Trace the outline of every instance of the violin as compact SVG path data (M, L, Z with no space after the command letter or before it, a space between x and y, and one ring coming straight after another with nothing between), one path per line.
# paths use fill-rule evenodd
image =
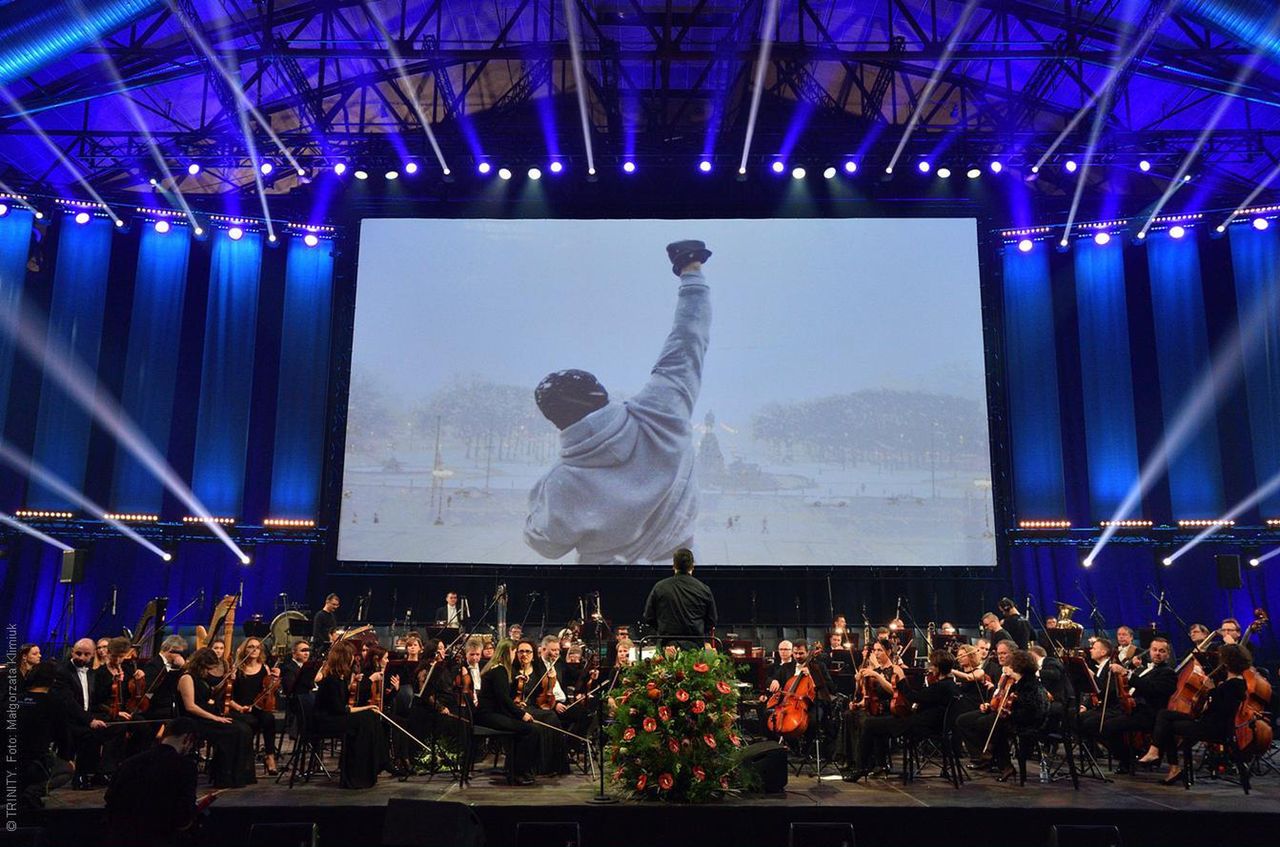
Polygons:
M793 675L766 703L766 708L769 712L767 720L767 728L771 733L784 737L800 736L807 732L809 723L809 709L816 695L816 685L806 667L802 666L802 672Z
M277 692L280 686L280 676L268 673L261 691L252 703L252 707L273 713L277 708Z
M911 703L906 696L903 685L899 684L895 684L889 707L889 711L892 716L902 718L909 717L912 711L912 707ZM904 667L900 655L895 663L899 668Z
M523 672L517 674L515 682L515 692L513 696L514 703L522 710L525 706L525 695L524 691L526 683L528 682L529 676Z
M1012 706L1016 701L1018 696L1016 692L1012 690L1015 681L1012 675L1005 675L1001 679L988 705L990 710L995 712L998 720L1001 715L1011 715Z
M118 667L112 671L111 697L108 706L108 714L111 720L117 720L124 709L122 702L121 688L124 677L123 669Z
M538 709L551 710L555 708L556 700L554 691L556 683L556 676L554 665L549 665L540 682L539 691L535 698L535 704Z
M129 678L126 686L129 697L124 710L133 715L145 713L149 707L155 685L149 686L145 678ZM163 673L157 676L157 681L163 678Z

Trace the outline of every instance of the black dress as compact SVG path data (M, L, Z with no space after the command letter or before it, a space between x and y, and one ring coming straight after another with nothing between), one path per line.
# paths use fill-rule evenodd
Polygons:
M275 717L273 713L259 707L254 707L250 712L233 714L234 719L248 724L252 730L261 732L263 740L263 750L265 755L275 755L277 751L275 740L276 734ZM270 674L264 663L257 673L251 675L242 670L237 675L232 684L232 695L235 702L242 706L252 705L261 693Z
M512 700L510 679L505 668L500 665L496 665L482 677L474 719L478 725L515 733L513 770L518 777L531 777L537 765L540 745L534 724L523 719L524 711Z
M1174 740L1179 737L1187 744L1202 740L1211 741L1230 741L1234 730L1236 712L1247 695L1247 686L1243 678L1229 678L1212 689L1207 707L1199 718L1167 709L1160 711L1156 716L1152 733L1152 743L1167 755L1170 762L1176 762L1176 751Z
M340 785L344 788L369 788L377 783L379 773L388 766L387 740L382 718L371 710L351 713L348 706L348 680L327 675L319 684L315 696L315 718L319 731L324 734L342 734L344 739L340 761Z
M181 697L178 701L179 713L196 721L198 736L212 745L213 751L211 770L214 788L237 788L256 782L252 744L253 732L246 723L233 720L228 724L217 722L188 711ZM194 686L194 703L206 711L212 711L212 689L207 679L191 676Z

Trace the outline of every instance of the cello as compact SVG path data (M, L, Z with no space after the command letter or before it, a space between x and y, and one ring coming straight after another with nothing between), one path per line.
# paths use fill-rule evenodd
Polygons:
M1216 630L1203 640L1185 657L1177 668L1178 676L1177 686L1167 705L1170 710L1195 717L1199 716L1206 703L1209 692L1213 686L1212 680L1199 661L1200 650L1220 634Z
M1253 667L1249 667L1243 673L1246 689L1246 697L1237 710L1234 723L1236 744L1240 752L1246 755L1260 754L1270 749L1273 739L1273 727L1266 714L1269 710L1273 693L1271 683ZM1242 635L1240 643L1245 645L1253 633L1269 622L1264 609L1259 608L1254 611L1255 618Z
M801 672L794 675L768 699L766 706L768 711L767 728L771 733L788 738L803 734L807 731L809 723L809 708L816 696L816 685L806 667Z

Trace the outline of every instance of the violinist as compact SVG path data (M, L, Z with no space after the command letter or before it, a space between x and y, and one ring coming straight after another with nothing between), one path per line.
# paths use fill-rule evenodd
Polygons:
M226 656L226 643L221 637L217 637L210 642L209 646L219 660L224 662L228 662L230 657Z
M1140 650L1134 640L1134 634L1132 628L1122 625L1116 629L1116 644L1114 661L1121 666L1128 666Z
M523 638L516 646L516 675L527 680L523 691L524 711L542 724L534 727L539 737L539 754L537 771L539 775L562 775L570 772L565 735L555 730L564 728L560 716L566 707L563 691L560 687L558 666L559 639L550 635L542 641L543 656L535 661L533 641Z
M1113 646L1109 639L1100 637L1093 640L1089 648L1092 669L1097 687L1097 694L1091 694L1082 701L1079 707L1080 716L1079 721L1081 733L1090 737L1099 737L1099 726L1111 721L1121 713L1121 700L1117 677L1113 672L1113 667L1120 667L1112 661Z
M489 634L483 636L481 658L481 662L486 663L492 659L496 648L496 643L493 635Z
M996 693L999 680L1005 675L1004 670L1016 649L1016 643L1011 640L1005 640L998 643L994 652L988 657L995 660L995 673L988 673L984 666L982 681L985 691L978 709L961 714L956 720L956 732L963 739L972 759L976 762L979 758L991 725L989 705L991 697Z
M619 640L616 644L616 650L615 665L611 672L607 683L602 685L607 697L607 712L611 717L615 714L618 706L617 699L614 693L618 679L630 666L632 661L631 657L634 644L629 640Z
M864 659L854 678L854 695L843 718L846 762L851 771L849 777L857 773L857 764L863 760L860 745L863 722L870 717L889 714L889 707L897 680L904 676L901 665L894 663L892 656L893 645L886 637L875 641L864 650Z
M1236 713L1248 694L1243 674L1252 666L1251 656L1245 648L1238 644L1224 644L1218 652L1227 678L1211 688L1207 706L1199 717L1168 709L1161 710L1156 715L1152 732L1152 744L1138 763L1142 764L1158 762L1166 753L1173 765L1162 783L1168 785L1177 782L1181 774L1181 766L1177 763L1175 743L1178 738L1187 744L1202 740L1223 742L1233 745Z
M512 771L516 785L532 785L539 752L539 743L532 717L515 700L517 689L515 683L516 678L512 665L515 646L510 640L504 639L496 645L494 655L483 670L474 720L478 725L514 733ZM522 649L526 649L528 660L532 662L533 648L531 643L522 641Z
M159 652L146 663L143 668L147 683L147 690L150 695L150 703L145 715L151 719L167 719L176 716L177 685L186 661L184 655L187 649L187 640L181 635L169 635L162 641Z
M960 697L959 687L951 675L955 667L955 659L945 650L935 650L930 654L926 686L918 691L911 688L905 676L898 677L894 686L912 705L911 715L905 716L887 714L866 718L862 723L861 731L862 737L856 745L859 752L859 760L853 773L848 777L848 781L856 781L870 774L872 763L884 760L887 754L889 739L909 733L923 736L941 730L947 709Z
M45 794L70 782L74 772L69 760L72 748L67 733L68 725L61 701L51 690L56 681L57 671L52 663L31 665L25 679L25 686L18 694L14 705L17 730L15 740L16 778L20 812L29 807L39 807Z
M973 645L960 645L957 655L958 667L954 667L951 673L958 686L959 703L957 705L957 714L978 710L981 704L988 700L988 678L981 665L978 647Z
M195 652L186 663L178 684L178 716L195 720L197 736L211 744L213 751L211 770L214 788L236 788L256 782L253 752L253 732L246 723L235 721L215 711L213 687L222 680L226 671L226 666L211 649L205 648Z
M994 685L994 680L1000 673L1003 666L998 659L998 652L995 648L997 642L985 637L981 637L976 640L974 645L977 650L977 658L979 665L987 677L986 683L989 691Z
M110 639L106 637L96 639L92 669L96 671L107 663Z
M133 716L124 709L129 697L127 683L134 679L145 679L145 674L130 657L133 647L129 638L121 636L109 640L105 663L95 671L95 690L97 698L94 709L102 719L108 721L128 721Z
M1009 740L1010 734L1042 724L1048 699L1037 675L1037 664L1031 653L1013 647L1007 656L995 699L1003 699L1003 704L985 703L979 712L964 715L957 721L957 730L963 721L969 724L965 737L972 753L977 752L976 765L982 768L993 761L1000 772L998 781L1005 782L1015 774L1011 759ZM1002 651L1008 641L997 644L997 650Z
M1153 730L1157 713L1163 709L1177 686L1177 675L1169 663L1171 652L1168 640L1158 637L1152 641L1148 652L1149 662L1139 669L1128 668L1126 682L1134 702L1132 713L1109 716L1101 731L1100 736L1117 766L1114 773L1127 774L1133 771L1133 749L1125 739L1126 734L1136 732L1149 733ZM1125 674L1125 669L1117 663L1111 670L1118 675Z
M381 771L388 767L386 735L383 722L379 714L381 704L351 705L351 691L359 685L355 650L350 641L340 640L333 644L316 678L315 713L317 728L324 734L342 734L344 738L340 763L340 785L344 788L369 788L376 784Z
M264 653L261 640L255 637L244 639L237 651L236 662L239 671L233 681L228 706L228 714L249 725L251 729L262 734L265 772L270 777L278 774L276 763L276 725L274 711L264 707L269 703L274 704L275 698L269 692L278 689L280 682L280 668L269 668L264 659Z
M27 689L27 678L31 670L41 663L41 651L39 646L33 643L25 643L20 646L17 661L18 692Z
M889 621L887 638L893 646L891 656L896 660L901 660L906 666L914 666L916 654L915 640L912 632L899 617Z

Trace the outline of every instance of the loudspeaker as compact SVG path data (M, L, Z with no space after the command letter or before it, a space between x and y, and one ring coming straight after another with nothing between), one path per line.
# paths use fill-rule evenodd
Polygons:
M575 822L531 822L523 821L516 824L516 832L515 847L578 847L582 844L579 824Z
M766 794L780 793L784 791L788 781L787 748L773 741L760 741L747 746L741 753L741 766L745 769L755 772L759 778L762 792Z
M313 823L251 823L249 834L248 847L319 847L318 824Z
M791 822L788 840L788 847L855 847L854 829L852 823Z
M1235 554L1216 554L1215 559L1217 570L1219 589L1239 589L1243 587L1240 556Z
M381 843L383 847L484 847L485 841L484 829L475 811L462 803L429 801L404 798L392 798L387 804Z
M1049 847L1122 847L1123 843L1117 826L1099 825L1052 825L1050 830Z
M81 584L84 580L84 564L87 557L87 550L68 550L63 552L59 582L63 584Z

